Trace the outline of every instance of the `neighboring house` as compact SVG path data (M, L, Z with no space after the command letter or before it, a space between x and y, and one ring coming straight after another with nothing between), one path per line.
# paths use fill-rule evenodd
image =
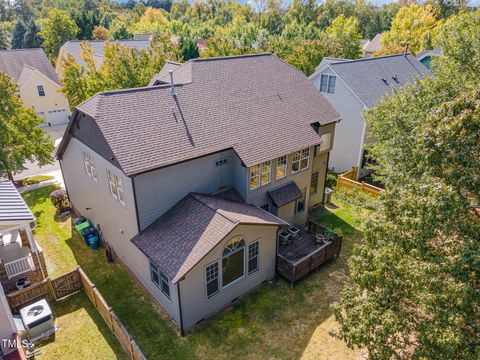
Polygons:
M34 216L13 184L9 181L0 181L0 282L6 293L17 290L16 283L19 279L28 278L31 284L44 280L48 275L42 249L36 241L33 235L31 225L36 223Z
M6 74L17 84L20 97L26 106L33 108L36 113L43 119L46 126L63 124L68 123L70 113L68 101L61 91L61 86L53 67L42 49L36 49L0 50L0 70Z
M408 83L412 83L418 78L424 77L428 71L415 57L409 54L394 55L354 60L338 60L328 59L322 62L315 72L309 77L314 85L329 101L339 113L342 120L336 127L335 136L335 146L331 152L329 165L335 172L344 172L349 170L353 167L363 168L368 158L363 148L366 143L374 140L367 137L367 129L362 113L367 109L372 108L385 95L390 95L393 88L403 87Z
M109 42L117 43L127 47L133 48L137 51L146 50L150 47L151 34L135 34L133 40L114 40L110 41L100 40L88 40L93 51L93 58L96 65L98 66L103 65L105 44ZM62 61L68 54L72 55L77 63L83 66L86 65L81 56L82 51L81 44L86 40L73 40L67 42L60 48L58 57L57 58L55 70L59 79L62 79ZM205 40L201 39L196 42L200 53L206 50ZM170 38L173 44L178 44L180 37L172 35Z
M305 225L309 208L322 203L329 152L332 146L338 114L301 72L269 53L232 57L191 60L183 64L167 63L165 68L172 70L173 84L169 84L170 72L163 69L150 87L99 93L77 107L57 153L70 200L76 211L92 220L101 230L104 241L156 298L183 332L275 276L279 228L289 224Z
M442 57L443 53L441 49L439 48L433 48L435 49L428 50L424 50L417 54L416 56L417 60L421 63L428 69L432 68L431 67L430 65L432 60L437 57Z
M16 345L13 340L17 339L16 338L16 329L12 314L6 297L2 286L0 286L0 359L2 359L8 355L13 357L13 353L18 351ZM8 342L10 339L11 343Z
M363 45L364 56L367 57L372 57L374 53L375 53L381 50L381 40L382 34L378 33L377 33L373 39L366 42Z

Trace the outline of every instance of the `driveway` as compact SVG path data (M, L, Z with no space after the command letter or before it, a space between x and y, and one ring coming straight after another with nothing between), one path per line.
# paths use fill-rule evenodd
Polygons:
M39 175L47 175L54 176L58 182L63 183L63 179L58 161L57 162L56 158L52 164L41 167L35 162L29 162L29 161L25 163L25 170L20 173L15 175L15 179L19 180L28 177ZM44 128L51 136L55 143L55 154L66 128L68 124L63 124Z

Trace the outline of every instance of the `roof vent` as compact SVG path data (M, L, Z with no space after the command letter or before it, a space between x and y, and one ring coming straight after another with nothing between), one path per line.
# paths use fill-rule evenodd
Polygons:
M170 70L169 73L170 77L171 93L174 96L176 96L176 93L174 85L173 74L173 70Z
M385 84L386 85L388 86L388 83L386 79L384 78L381 79Z
M404 57L407 57L409 45L407 42L405 48L404 53Z
M399 84L398 75L394 75L393 77L392 75L392 78L395 82Z

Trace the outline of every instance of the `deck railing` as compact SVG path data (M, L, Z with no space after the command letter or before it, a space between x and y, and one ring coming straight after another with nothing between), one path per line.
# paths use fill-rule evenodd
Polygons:
M15 260L4 264L7 276L9 279L21 274L31 271L35 270L34 260L33 262L32 254L31 253L26 256L26 257Z

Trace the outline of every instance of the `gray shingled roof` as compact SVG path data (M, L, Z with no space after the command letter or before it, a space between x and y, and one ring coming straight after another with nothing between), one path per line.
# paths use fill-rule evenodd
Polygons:
M108 42L114 42L138 50L147 50L150 44L150 40L146 39L140 40L118 40L114 41L94 40L89 40L90 45L93 51L94 60L99 63L103 62L105 44ZM85 62L82 60L81 55L82 50L81 48L81 44L85 40L72 40L74 41L69 41L62 45L59 52L65 56L68 54L72 55L77 63L85 67Z
M33 49L0 50L0 70L12 78L14 82L18 82L24 66L27 66L37 70L54 82L59 84L58 78L52 65L48 59L42 48L35 48Z
M302 192L294 182L290 182L285 184L278 188L268 191L268 195L269 195L273 202L277 207L281 207L289 203L302 197Z
M200 261L234 229L238 224L253 224L278 226L287 225L287 223L273 215L257 207L214 196L191 193L181 200L146 229L132 239L133 243L165 273L173 282L177 282Z
M177 70L182 64L177 62L169 61L168 60L158 74L155 75L152 79L149 84L149 86L153 86L154 85L158 82L169 82L169 72L172 71ZM179 76L175 76L177 84L178 82L179 84L178 77ZM165 78L165 81L160 79Z
M422 78L430 72L411 54L398 54L388 56L368 58L330 63L329 65L341 79L361 100L367 106L372 106L385 94L391 95L393 88L404 86L408 83L413 83L417 78ZM381 79L386 79L386 83Z
M363 49L366 53L373 53L379 51L381 48L381 39L382 35L381 33L377 33L373 39L364 44Z
M340 120L336 111L301 72L271 54L259 54L234 57L197 59L189 61L175 70L174 78L180 77L191 82L175 86L177 97L172 96L169 85L99 93L76 108L93 117L124 173L128 176L231 148L235 151L247 167L320 143L320 137L312 127L312 123L328 124ZM59 158L69 139L59 147Z
M426 56L443 56L443 52L441 48L437 47L436 48L429 50L424 50L416 54L416 58L420 60Z
M36 219L20 194L11 181L0 181L0 222L21 221L32 221Z

